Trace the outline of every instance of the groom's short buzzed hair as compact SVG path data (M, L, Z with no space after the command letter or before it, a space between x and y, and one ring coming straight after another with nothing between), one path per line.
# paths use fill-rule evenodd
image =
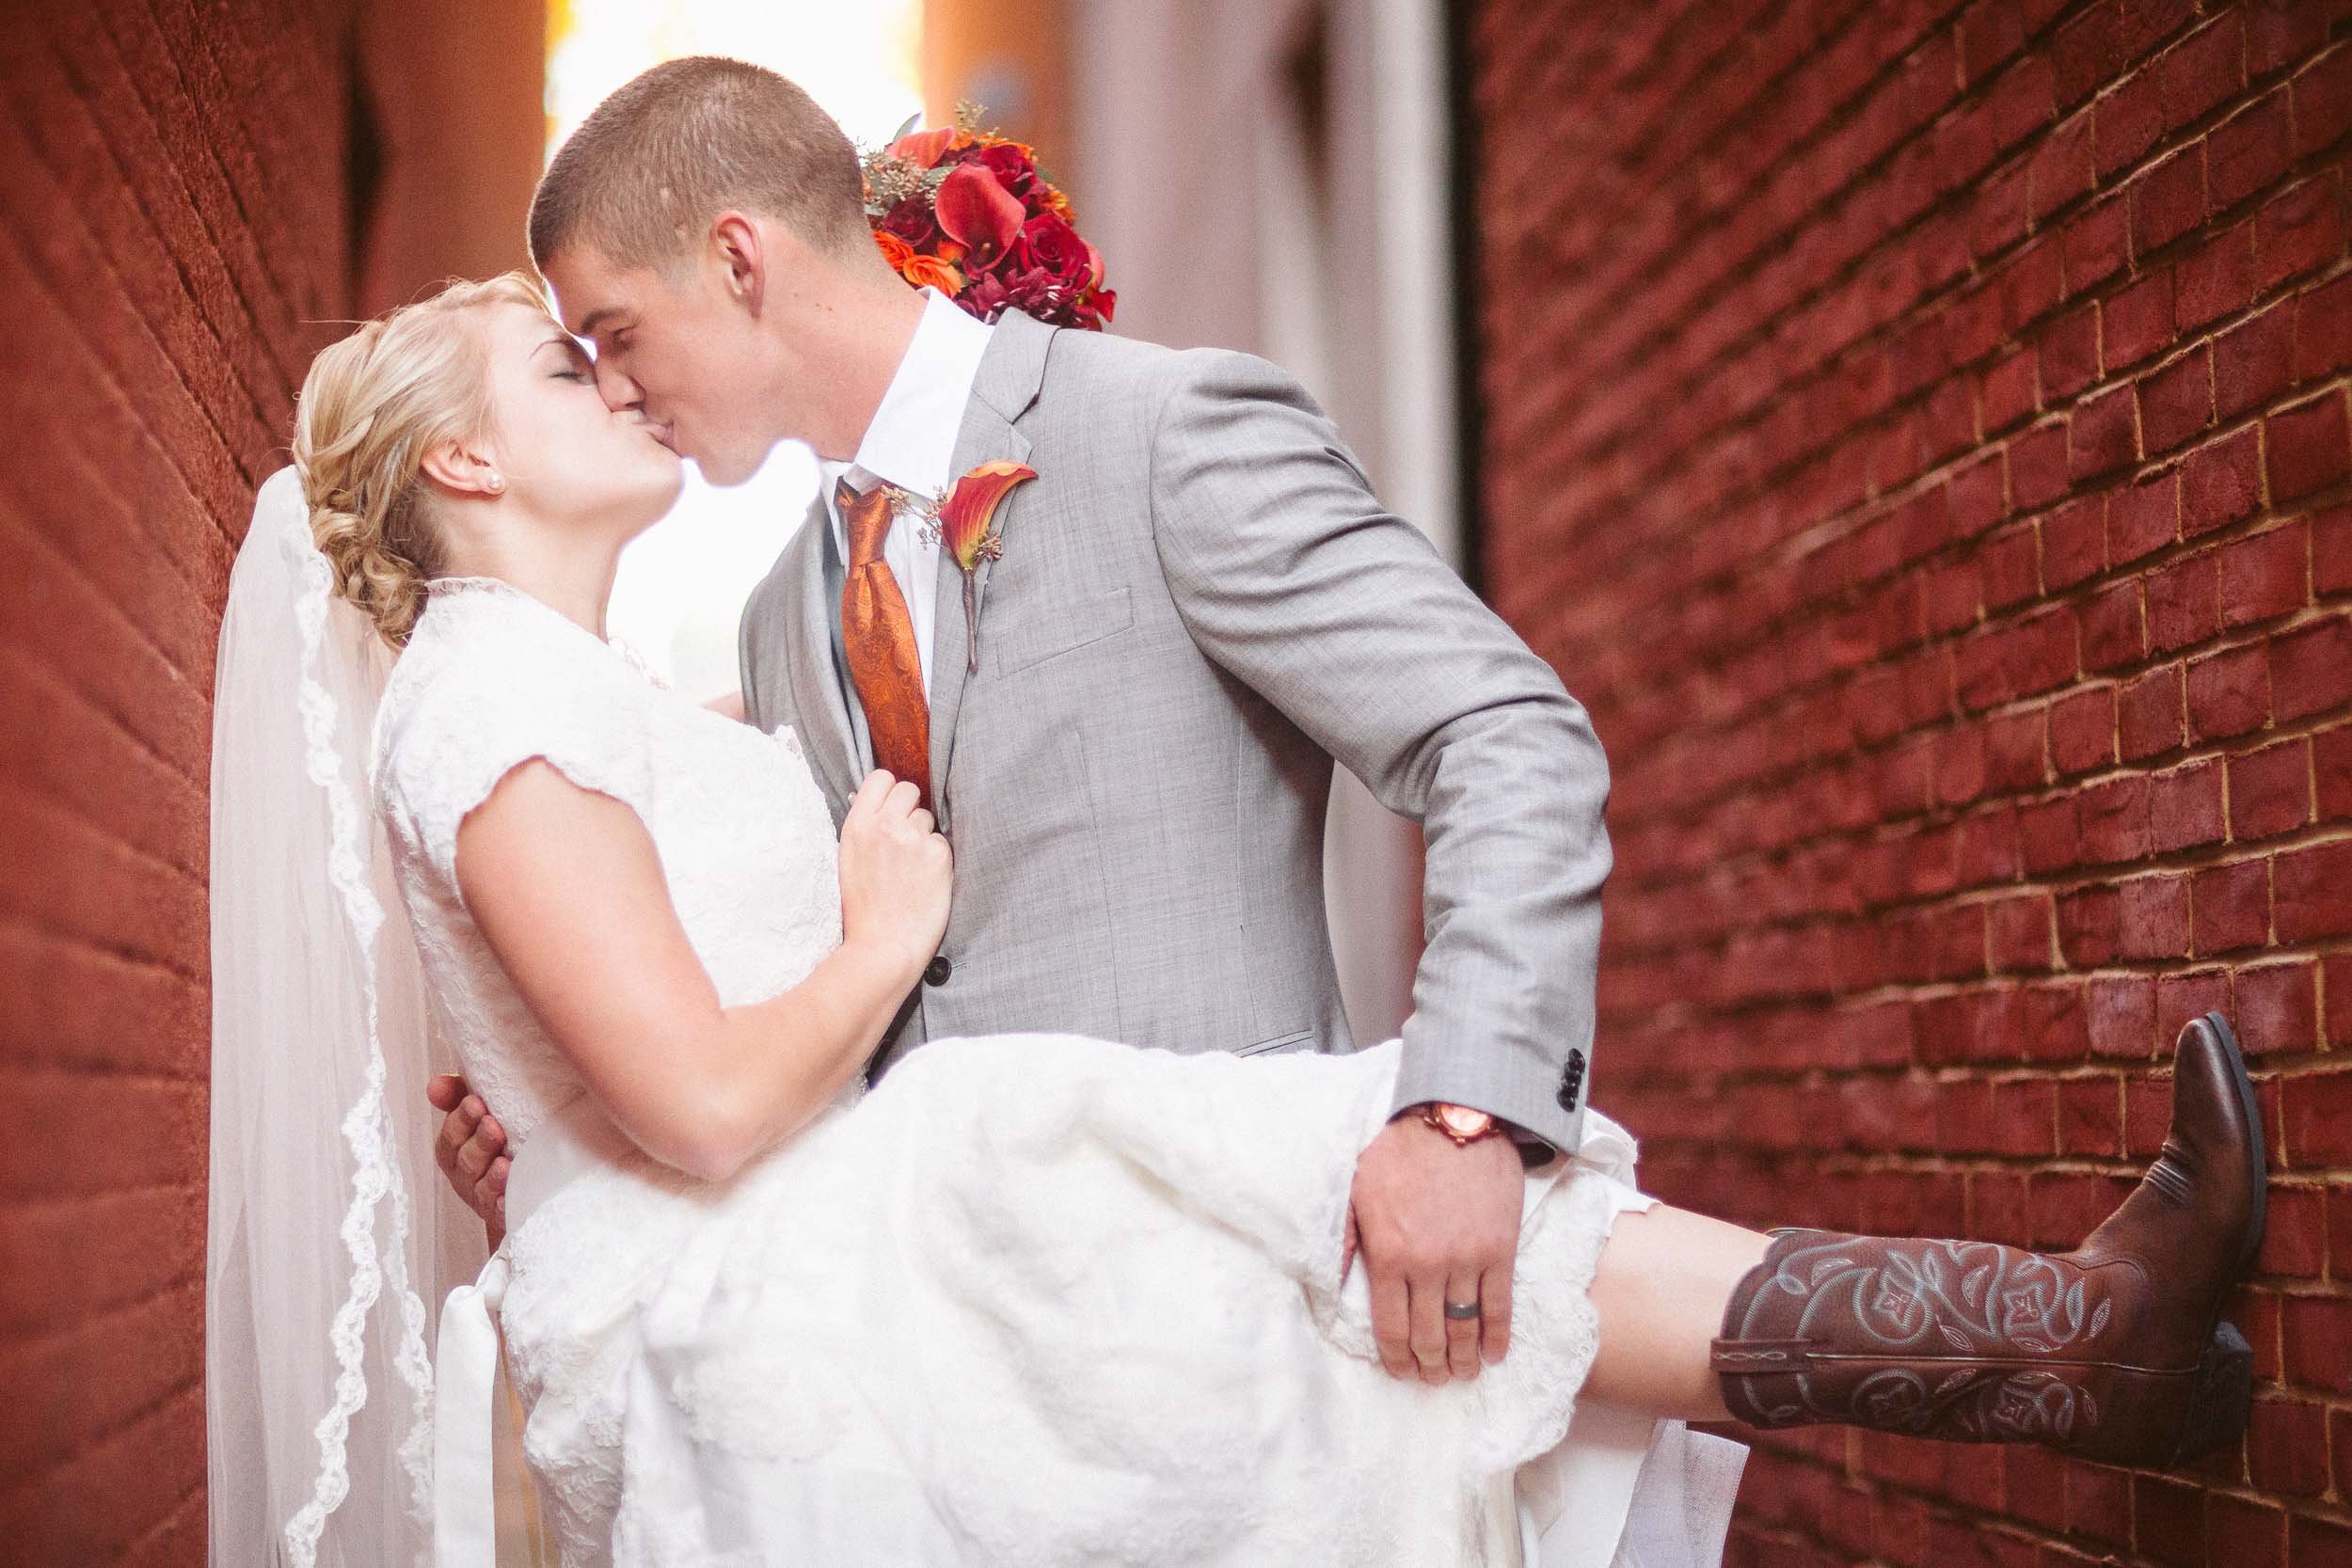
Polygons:
M864 212L864 183L856 151L837 124L803 90L774 71L739 60L702 55L666 61L639 74L603 101L560 148L535 190L527 235L533 262L542 269L566 248L585 244L616 266L666 270L697 243L717 213L732 207L782 222L818 250L842 256L873 246Z

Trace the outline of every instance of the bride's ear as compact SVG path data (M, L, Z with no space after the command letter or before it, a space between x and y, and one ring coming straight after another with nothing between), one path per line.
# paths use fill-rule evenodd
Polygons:
M457 495L500 496L507 483L497 464L495 454L485 446L452 441L438 444L426 451L420 464L426 476L443 490Z
M721 213L713 222L710 236L721 273L721 282L731 297L756 317L761 309L769 257L759 227L746 214L731 209Z

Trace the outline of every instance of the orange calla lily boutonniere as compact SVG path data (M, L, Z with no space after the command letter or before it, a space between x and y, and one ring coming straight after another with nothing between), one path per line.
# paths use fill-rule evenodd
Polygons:
M926 534L949 552L962 574L970 673L977 671L977 573L980 562L999 559L1003 552L1002 536L995 520L999 505L1016 485L1038 477L1036 469L1004 459L982 463L955 481L934 504L899 491L897 498L929 519Z

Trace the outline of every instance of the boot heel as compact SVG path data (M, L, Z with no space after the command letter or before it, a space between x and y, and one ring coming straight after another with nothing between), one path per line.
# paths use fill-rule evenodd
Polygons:
M2177 1446L2166 1467L2174 1468L2237 1437L2245 1430L2250 1402L2251 1355L2248 1341L2231 1323L2219 1322L2196 1369L2196 1379Z

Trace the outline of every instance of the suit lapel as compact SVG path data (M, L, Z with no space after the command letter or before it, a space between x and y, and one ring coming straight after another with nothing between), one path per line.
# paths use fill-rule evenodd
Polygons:
M825 567L831 518L820 495L813 503L793 546L799 553L794 564L797 614L787 619L797 636L786 661L794 693L794 705L803 721L802 741L820 782L836 801L846 803L854 793L857 778L850 723L832 643L837 607L829 606Z
M1032 445L1015 423L1038 397L1050 340L1057 330L1018 312L1009 311L998 320L981 361L954 450L948 483L991 459L1025 463ZM950 813L947 789L957 723L970 671L973 628L966 619L962 574L952 554L942 548L938 564L930 701L931 772L942 832L946 831ZM1013 488L999 506L994 517L1009 554L1019 551L1018 531L1028 484ZM984 610L988 583L999 562L984 562L978 569L975 604Z

